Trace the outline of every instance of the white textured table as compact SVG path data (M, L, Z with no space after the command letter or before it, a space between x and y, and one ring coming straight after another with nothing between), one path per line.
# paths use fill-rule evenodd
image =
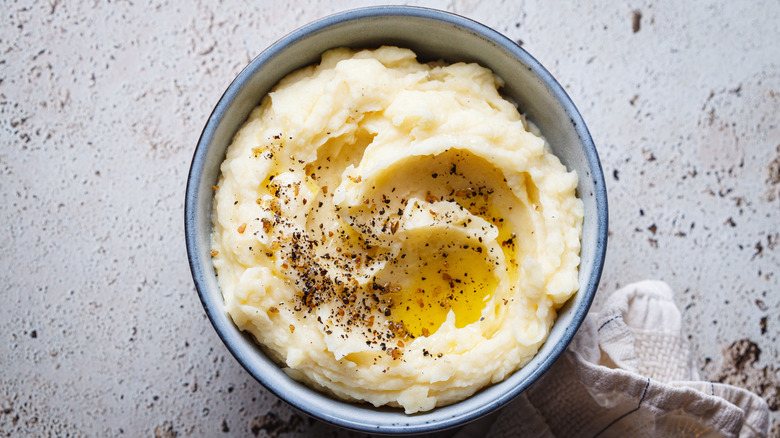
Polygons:
M208 114L232 79L255 55L284 34L323 15L367 3L311 1L293 7L286 2L258 2L250 9L240 3L52 2L4 2L0 42L0 436L279 436L287 432L339 436L347 433L299 416L256 383L233 359L211 328L192 285L183 239L183 203L185 182L193 150ZM469 16L517 40L562 82L589 125L603 162L610 199L610 241L598 304L618 286L644 278L664 279L675 289L701 377L738 384L758 392L773 406L774 434L779 435L777 405L780 315L780 8L778 1L734 2L548 2L536 0L495 2L457 1L420 3Z

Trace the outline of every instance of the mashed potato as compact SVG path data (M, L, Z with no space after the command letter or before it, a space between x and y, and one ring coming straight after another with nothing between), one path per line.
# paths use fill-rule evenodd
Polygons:
M333 49L324 54L320 64L294 72L280 82L254 110L229 147L215 194L212 255L227 310L239 328L250 333L291 377L342 399L401 407L409 414L460 401L486 385L501 381L531 360L547 337L559 307L577 291L583 205L575 195L577 175L566 170L533 127L498 92L502 79L477 64L418 63L413 52L393 46L372 50Z

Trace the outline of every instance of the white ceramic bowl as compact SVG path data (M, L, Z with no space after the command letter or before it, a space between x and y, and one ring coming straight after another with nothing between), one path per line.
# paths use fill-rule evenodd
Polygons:
M460 16L424 8L391 6L352 10L327 17L294 31L265 50L240 73L217 104L207 122L194 154L187 185L185 209L185 235L192 275L206 312L217 332L233 355L256 379L277 396L307 414L324 421L358 431L383 434L412 434L438 431L459 426L488 414L503 406L535 382L561 354L577 331L591 304L599 282L605 255L607 238L607 199L601 166L591 137L578 111L557 81L531 56L511 40L490 28ZM343 402L313 390L291 379L261 351L250 336L239 331L226 312L210 256L210 242L213 187L218 179L220 165L233 136L265 94L281 79L293 70L318 62L323 51L337 47L377 47L381 45L396 45L414 50L422 61L439 60L476 62L491 69L505 81L503 93L517 103L519 110L535 123L549 142L554 152L568 168L576 170L579 176L578 193L584 203L585 215L582 239L579 292L562 308L547 341L531 362L502 382L486 388L459 403L412 415L405 415L402 410Z

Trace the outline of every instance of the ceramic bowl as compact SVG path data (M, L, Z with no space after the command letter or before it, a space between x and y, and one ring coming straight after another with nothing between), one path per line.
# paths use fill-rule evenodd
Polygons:
M606 250L607 232L607 199L601 166L592 139L580 114L564 90L545 68L514 42L494 30L464 17L431 9L392 6L352 10L330 16L296 30L272 45L251 62L229 86L209 117L195 151L187 183L185 210L185 233L190 266L195 284L206 312L218 334L241 365L270 391L304 413L326 422L354 430L377 434L418 434L454 428L482 417L505 405L536 381L564 351L586 315L598 286ZM407 415L401 410L339 401L292 380L262 352L250 336L238 330L226 312L209 253L210 242L213 187L218 179L220 165L233 136L265 94L283 77L296 69L318 62L321 54L328 49L343 46L355 48L376 47L381 45L396 45L414 50L421 61L435 60L476 62L491 69L505 81L504 94L513 100L549 141L554 152L568 168L576 170L579 176L578 193L584 203L584 220L579 278L580 290L561 310L547 341L531 362L502 382L486 388L463 401L422 413Z

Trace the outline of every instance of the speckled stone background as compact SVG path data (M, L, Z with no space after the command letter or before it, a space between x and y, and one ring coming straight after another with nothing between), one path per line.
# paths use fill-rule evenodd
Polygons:
M282 35L325 14L367 4L347 1L261 2L80 2L3 1L0 29L0 364L0 434L10 436L280 436L290 433L319 436L352 435L300 416L262 388L232 359L206 318L192 284L183 239L183 200L192 152L209 113L231 80L253 57ZM610 199L610 237L607 261L596 307L614 288L644 278L665 280L675 289L701 378L744 386L762 395L772 407L773 434L778 437L778 365L780 361L780 70L780 2L698 1L557 2L522 1L431 1L418 3L460 13L497 29L522 45L558 78L578 106L590 128L602 158Z

